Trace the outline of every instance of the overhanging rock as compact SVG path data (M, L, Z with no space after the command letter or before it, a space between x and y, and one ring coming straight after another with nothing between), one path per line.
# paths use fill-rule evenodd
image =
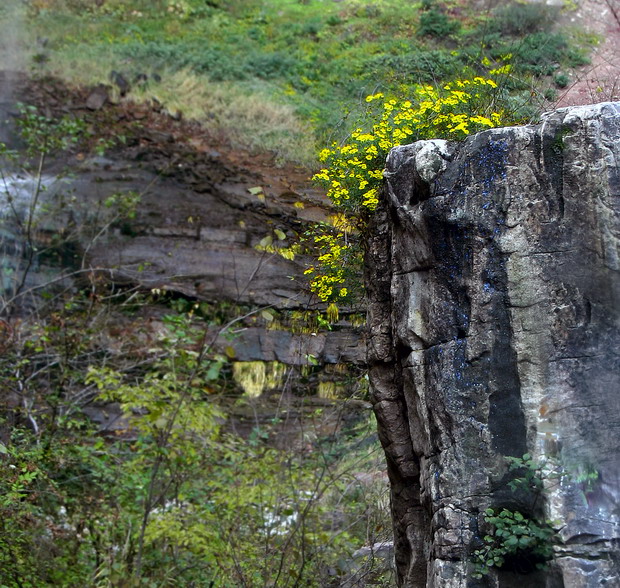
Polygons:
M620 102L564 109L545 115L540 125L488 130L461 143L421 142L394 149L388 157L384 198L371 224L367 270L370 311L369 363L374 405L390 471L398 584L409 587L503 586L580 587L617 586L620 569ZM484 545L484 535L493 530L483 516L486 508L517 511L534 521L553 520L560 539L546 568L538 571L536 557L524 550L480 579L475 579L472 553ZM548 462L544 491L511 489L510 480L526 473L510 469L506 456L521 457L528 452L537 464Z

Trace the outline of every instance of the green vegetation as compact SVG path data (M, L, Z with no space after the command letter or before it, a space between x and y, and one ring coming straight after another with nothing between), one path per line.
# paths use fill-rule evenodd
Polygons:
M327 2L322 0L265 2L254 0L238 0L234 2L108 0L102 3L74 0L35 0L30 2L27 21L33 36L48 38L40 68L79 83L108 82L111 70L120 71L135 87L129 97L158 97L172 111L178 109L229 134L234 142L272 150L282 158L313 165L313 147L345 138L364 106L363 97L380 92L405 99L414 95L416 84L442 83L458 76L471 79L502 63L509 54L514 68L505 83L513 96L513 106L527 102L534 87L542 95L551 82L540 77L552 75L557 67L570 68L585 62L584 53L565 32L552 28L559 9L515 2L502 5L490 13L479 14L478 6L424 1L421 6L400 0ZM133 83L140 73L150 78L143 85Z
M88 301L73 300L71 306L20 332L18 341L6 349L0 362L6 400L13 403L10 422L0 422L0 491L0 576L3 586L173 586L184 585L209 586L324 586L353 572L343 564L363 541L386 525L377 512L368 519L372 490L356 482L353 473L372 467L378 456L367 440L374 423L363 420L348 429L346 437L308 439L293 452L276 449L272 442L279 422L257 425L245 440L229 432L217 392L225 383L228 360L212 352L205 336L205 322L183 313L164 316L164 327L141 358L125 353L122 359L97 348L95 334L101 320ZM99 435L81 408L100 405L100 411L121 409L107 436Z
M473 553L475 576L479 578L490 573L492 569L508 569L521 573L528 573L536 569L544 568L547 562L552 559L554 552L553 548L560 540L553 521L537 519L534 515L542 507L541 503L546 491L545 483L564 476L559 468L549 461L536 462L530 454L525 454L522 458L508 457L509 471L514 474L508 484L515 497L525 498L524 506L530 514L529 516L520 511L507 508L489 508L485 510L483 517L489 532L483 537L484 545Z
M556 537L556 532L548 522L541 523L535 520L529 519L519 512L505 509L498 510L487 509L484 516L485 522L493 527L492 534L484 536L485 546L474 553L476 577L481 577L490 573L492 568L511 569L522 573L526 573L542 566L552 558L554 541Z

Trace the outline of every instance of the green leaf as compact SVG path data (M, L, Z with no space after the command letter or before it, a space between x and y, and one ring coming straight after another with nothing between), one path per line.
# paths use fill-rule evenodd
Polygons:
M219 362L216 362L212 363L207 371L206 375L206 379L210 381L212 381L218 379L220 374L221 369L221 365Z
M263 188L259 186L254 187L248 188L248 192L252 194L253 195L257 195L263 193Z
M268 235L262 239L259 243L260 247L264 248L269 246L273 243L273 239L271 235Z
M286 235L282 230L278 229L274 229L274 233L278 239L278 240L282 240L281 241L286 239Z
M517 537L513 536L511 536L507 538L505 542L505 545L510 546L515 546L518 544L518 540Z

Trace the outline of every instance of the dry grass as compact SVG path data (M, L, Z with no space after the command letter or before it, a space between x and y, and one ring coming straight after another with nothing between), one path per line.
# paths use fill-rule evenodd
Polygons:
M233 146L274 152L278 161L289 161L312 167L316 166L316 149L314 133L295 112L292 106L276 101L259 83L211 82L208 77L187 70L159 72L162 81L149 80L147 84L133 87L127 98L139 102L155 98L172 113L180 111L185 118L197 120L211 131L226 137ZM46 67L50 72L71 84L90 85L109 82L109 75L112 70L125 71L127 67L111 48L106 53L101 46L93 47L81 46L78 51L74 46L55 53L53 63Z
M185 117L198 120L211 130L223 133L234 145L272 151L280 159L310 165L315 162L315 146L312 132L295 113L292 107L285 104L277 103L261 88L228 82L212 83L206 76L198 75L188 70L162 74L162 81L135 91L131 96L139 100L155 97L172 112L181 111Z

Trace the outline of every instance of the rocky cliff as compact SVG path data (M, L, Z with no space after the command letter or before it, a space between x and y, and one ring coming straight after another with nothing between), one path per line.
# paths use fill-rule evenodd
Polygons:
M370 342L368 354L373 400L389 468L399 584L406 587L507 586L576 587L617 586L620 575L620 457L618 438L620 423L620 273L620 103L608 103L564 109L545 115L540 125L488 130L459 144L428 140L394 149L387 160L386 189L370 230L367 278L370 301ZM504 539L491 518L504 510L542 529L550 519L554 537L527 543L518 524L512 522ZM504 556L502 562L480 562L474 552L485 552L485 546ZM515 538L524 547L510 551ZM553 543L553 557L542 556Z

